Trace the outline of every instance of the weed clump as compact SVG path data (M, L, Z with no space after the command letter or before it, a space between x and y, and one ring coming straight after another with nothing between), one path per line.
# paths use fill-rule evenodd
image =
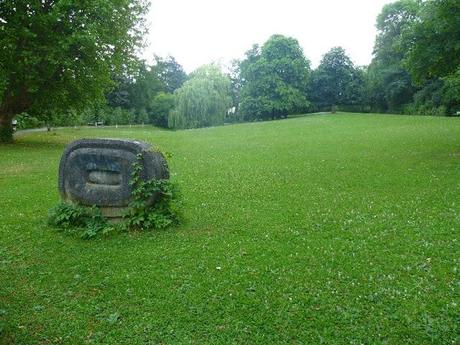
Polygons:
M177 186L173 184L167 179L151 179L146 181L141 178L142 166L139 162L142 160L142 154L137 155L138 160L133 166L133 173L130 183L132 187L132 199L129 205L128 211L125 215L125 224L128 229L135 230L162 229L178 223L177 208L176 210L175 203L178 199L179 192Z
M100 233L107 233L113 229L102 215L100 211L97 207L87 207L75 204L61 202L51 209L49 213L48 222L49 225L63 231L74 232L81 231L81 238L87 239L95 237Z

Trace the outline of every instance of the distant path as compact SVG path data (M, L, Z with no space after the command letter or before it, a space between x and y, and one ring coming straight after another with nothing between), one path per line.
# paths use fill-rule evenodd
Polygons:
M84 128L87 129L111 128L128 128L143 127L150 126L149 124L141 125L138 124L134 125L113 125L105 126L107 125L95 126L78 126L56 127L51 127L51 131L62 129ZM39 128L27 129L19 130L14 133L14 137L18 137L26 135L30 133L41 132L46 132L48 127L43 127ZM318 112L314 113L310 113L294 115L288 115L287 119L294 118L303 117L317 115L331 114L331 112ZM230 125L236 123L226 123L226 125Z
M139 125L135 124L137 125L122 125L114 126L116 125L104 126L79 126L57 127L51 127L51 131L57 130L60 129L73 129L82 128L89 129L110 128L126 128L141 127L145 127L150 125ZM45 132L47 131L47 127L44 127L40 128L36 128L19 130L14 133L14 137L18 137L29 134L29 133L40 132Z
M334 113L328 112L317 112L313 113L298 114L294 115L288 115L287 119L292 118L304 117L318 115L332 114Z
M38 132L42 132L47 130L47 128L45 127L43 128L37 128L29 129L19 130L14 133L14 137L17 137L25 135L29 133Z

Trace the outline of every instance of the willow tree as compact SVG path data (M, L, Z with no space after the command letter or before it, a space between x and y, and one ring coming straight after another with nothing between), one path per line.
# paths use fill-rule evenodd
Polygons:
M175 106L173 111L169 114L168 124L170 128L179 128L177 129L203 127L223 125L226 113L231 104L231 83L229 79L221 70L219 66L212 64L202 66L192 73L187 81L175 93Z
M15 115L25 111L40 114L81 108L92 102L103 99L105 93L112 84L111 76L134 60L135 51L141 44L144 31L143 17L147 9L146 0L119 0L115 1L97 0L44 0L40 1L20 0L0 1L0 141L12 141L12 120Z

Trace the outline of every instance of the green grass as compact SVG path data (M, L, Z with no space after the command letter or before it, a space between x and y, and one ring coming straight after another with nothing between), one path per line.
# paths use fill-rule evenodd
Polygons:
M460 337L460 119L446 118L344 114L335 114L176 132L145 128L61 130L54 133L36 133L20 137L15 145L0 146L0 340L8 344L436 344L459 344ZM80 137L122 137L148 141L173 154L170 164L171 171L183 194L183 225L155 233L118 234L90 241L81 240L46 227L46 217L49 209L58 202L57 171L60 156L67 143Z

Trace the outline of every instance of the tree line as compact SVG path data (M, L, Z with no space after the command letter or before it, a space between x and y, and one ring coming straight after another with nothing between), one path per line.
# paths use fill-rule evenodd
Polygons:
M296 39L275 34L261 46L255 45L247 51L243 60L235 60L226 76L228 83L222 82L217 96L211 93L213 82L208 78L209 86L194 89L192 84L188 85L190 96L180 102L187 105L175 110L171 127L188 128L242 121L253 121L285 118L290 114L338 110L360 112L373 112L430 115L453 115L460 111L460 2L456 0L401 0L384 6L377 18L377 33L372 61L369 66L355 66L342 47L334 47L324 55L318 67L314 69ZM205 116L215 116L212 122L198 121L192 116L198 116L210 106L201 99L220 104L214 105L215 113ZM221 71L216 70L213 75L225 78ZM226 88L231 100L223 95ZM230 90L224 85L230 83ZM185 97L179 92L180 98Z
M429 1L401 0L384 6L377 19L377 33L372 61L369 66L355 66L342 47L335 47L325 54L316 69L311 69L309 60L305 57L296 39L274 34L262 47L255 45L246 54L244 60L235 62L236 67L231 77L239 119L248 121L281 118L289 114L308 112L344 110L349 111L431 115L453 115L460 111L460 3L456 0L435 0Z
M142 47L145 24L143 19L148 7L144 0L124 0L108 2L102 0L29 2L25 0L0 2L0 140L11 140L11 120L16 116L22 127L44 124L56 126L92 123L119 124L151 123L159 127L190 128L220 125L226 122L254 121L285 118L290 114L339 110L348 111L440 115L452 115L460 110L460 3L456 0L401 0L385 5L377 18L377 34L371 63L367 66L355 66L342 47L334 47L324 55L318 67L314 69L295 38L275 34L263 44L252 46L241 60L234 60L225 73L218 64L204 65L188 75L174 57L156 57L151 65L136 58L136 51Z

